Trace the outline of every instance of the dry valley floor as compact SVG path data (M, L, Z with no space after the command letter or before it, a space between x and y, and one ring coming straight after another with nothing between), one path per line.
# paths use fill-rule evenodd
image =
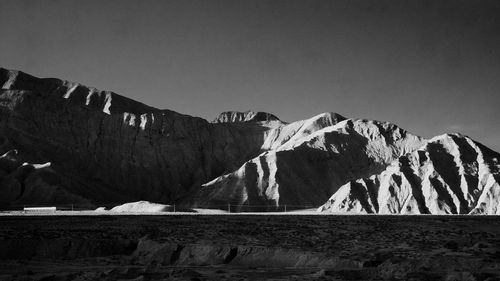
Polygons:
M175 216L0 216L0 280L500 280L500 217L494 216L341 216L335 215L315 216L207 215Z

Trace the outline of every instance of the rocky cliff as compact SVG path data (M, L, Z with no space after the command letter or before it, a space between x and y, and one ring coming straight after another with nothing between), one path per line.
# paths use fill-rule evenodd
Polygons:
M258 112L223 112L213 122L167 110L154 108L108 91L102 91L77 83L52 78L40 79L22 72L0 68L0 193L0 208L12 208L24 205L76 205L84 207L111 206L134 201L145 200L163 204L176 204L188 207L223 208L229 203L234 205L234 210L278 210L286 205L289 209L321 206L333 195L321 211L353 211L383 213L415 212L458 213L497 213L495 203L498 199L498 155L467 138L451 136L441 138L459 139L456 150L451 144L440 144L439 139L425 140L406 131L391 123L360 119L348 119L336 113L324 113L301 121L286 123L270 113ZM435 203L427 202L426 186L434 187ZM405 190L411 190L415 199L403 201ZM463 168L450 159L462 159ZM444 190L452 190L456 195L445 196ZM421 153L429 154L424 162ZM407 170L415 171L411 176Z
M224 173L234 170L247 160L259 154L266 133L271 128L258 122L249 122L242 124L212 124L203 119L180 114L172 111L153 108L111 92L102 91L76 83L55 79L40 79L19 71L0 69L0 154L17 151L16 161L31 163L51 163L50 169L60 180L57 189L66 191L58 195L61 199L48 198L42 188L35 187L33 181L11 175L15 170L0 166L0 188L13 196L3 200L2 206L16 206L28 204L53 204L62 202L78 204L85 202L102 205L120 203L142 199L161 203L188 202L189 197L203 184ZM74 194L86 200L77 200L64 194ZM23 191L32 189L36 195L29 195Z
M430 139L424 146L415 151L402 156L393 162L383 171L370 177L356 179L342 186L319 210L323 212L341 212L395 214L500 214L500 154L496 153L465 136L457 134L447 134Z

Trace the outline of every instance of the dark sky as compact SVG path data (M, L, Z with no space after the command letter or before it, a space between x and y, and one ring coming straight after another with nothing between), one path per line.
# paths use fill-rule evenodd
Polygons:
M412 132L427 137L448 132L461 132L500 152L500 1L454 1L352 0L347 1L241 0L178 0L174 1L114 0L57 0L0 0L0 66L17 69L42 77L57 77L116 92L159 108L165 108L211 120L221 111L250 109L274 113L285 121L304 119L326 111L337 112L346 116L391 121Z

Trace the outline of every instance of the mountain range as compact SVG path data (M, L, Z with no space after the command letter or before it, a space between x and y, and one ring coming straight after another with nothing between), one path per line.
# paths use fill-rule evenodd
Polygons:
M500 154L465 136L458 134L447 134L428 139L417 136L389 122L344 117L336 113L323 113L308 119L287 123L272 114L263 112L224 112L212 121L146 105L114 93L55 78L38 78L22 72L0 68L0 207L5 209L28 205L73 205L85 208L116 205L139 200L190 207L218 209L233 205L231 211L263 211L287 209L317 208L318 212L334 213L419 214L500 214Z

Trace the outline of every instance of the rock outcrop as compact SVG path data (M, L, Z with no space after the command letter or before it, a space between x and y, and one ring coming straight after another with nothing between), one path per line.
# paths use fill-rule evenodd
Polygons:
M393 162L381 173L372 176L353 180L343 186L318 210L324 212L343 212L364 213L399 214L500 214L500 154L496 153L465 136L457 134L446 134L431 139L422 147L415 151L402 156Z
M250 111L242 112L232 111L228 111L220 114L217 118L212 121L212 123L226 123L249 122L265 122L276 121L281 122L279 118L272 114L264 112L258 112Z
M34 164L21 161L16 150L11 150L0 156L0 188L1 192L0 201L0 206L5 206L15 202L19 205L26 206L35 205L43 205L49 203L57 205L61 207L69 203L76 204L82 208L94 206L88 200L67 190L64 183L65 179L52 169L50 162L42 164Z

